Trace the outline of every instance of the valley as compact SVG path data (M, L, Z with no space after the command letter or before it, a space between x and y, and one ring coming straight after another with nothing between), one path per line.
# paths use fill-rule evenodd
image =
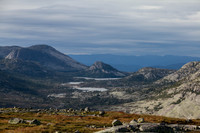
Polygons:
M55 49L46 45L36 45L27 48L15 47L0 47L1 52L0 71L1 76L0 79L1 86L0 91L0 107L15 107L13 106L29 108L55 108L59 109L70 108L78 109L88 107L95 110L116 111L122 111L130 113L145 114L149 114L181 118L194 119L200 119L199 109L200 111L199 95L200 87L199 82L200 62L189 62L178 70L165 69L148 67L140 69L135 72L122 72L105 63L98 61L91 66L86 66L59 52Z

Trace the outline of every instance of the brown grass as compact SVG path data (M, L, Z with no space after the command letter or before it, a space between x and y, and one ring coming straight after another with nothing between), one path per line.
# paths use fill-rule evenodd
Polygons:
M50 114L25 113L6 113L0 114L0 133L8 132L13 133L32 133L45 132L49 133L57 131L70 132L74 132L78 130L83 133L90 133L104 129L106 127L111 126L111 122L115 119L119 119L120 121L128 123L129 122L133 119L137 119L141 117L147 122L158 123L162 122L163 121L170 124L176 123L181 124L192 124L199 125L200 127L200 120L193 120L189 123L187 123L185 119L170 118L166 117L149 115L147 115L129 114L122 112L106 112L106 113L103 117L93 116L68 116L65 114L52 115ZM25 119L38 119L42 124L37 126L37 125L22 124L12 125L7 123L9 119L15 117ZM97 112L93 112L94 115Z

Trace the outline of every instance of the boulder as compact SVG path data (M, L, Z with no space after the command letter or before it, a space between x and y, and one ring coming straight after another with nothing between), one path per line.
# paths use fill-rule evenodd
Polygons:
M169 127L165 126L161 126L160 124L148 123L144 123L146 124L141 124L139 128L140 131L143 132L151 132L166 133L174 133L173 129Z
M90 108L88 107L87 107L83 110L86 112L90 112Z
M112 126L116 126L123 125L122 122L116 119L112 121Z
M20 118L12 118L7 122L10 124L15 124L24 123L24 120Z
M105 111L99 111L99 115L102 116L105 114Z
M139 123L143 123L144 122L144 118L140 118L136 121Z
M133 119L134 120L131 120L129 124L132 125L138 124L137 120Z
M35 119L33 120L25 120L25 122L31 124L40 125L41 123L39 120Z

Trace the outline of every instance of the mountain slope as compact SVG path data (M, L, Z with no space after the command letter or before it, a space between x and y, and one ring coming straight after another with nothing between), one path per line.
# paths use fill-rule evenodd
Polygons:
M124 104L122 105L113 107L113 109L117 109L122 108L129 110L133 113L142 113L149 114L162 115L171 117L175 117L192 119L194 118L199 119L200 117L200 111L199 113L200 107L200 62L190 62L185 65L179 70L153 83L155 88L152 93L149 93L150 96L143 100L133 102ZM162 83L165 82L165 84Z
M59 52L53 48L49 46L45 45L37 45L26 48L21 48L13 49L5 58L10 60L19 59L24 61L28 61L37 62L48 69L56 70L61 71L73 71L82 70L87 68L86 66L79 63L67 56Z
M145 67L147 68L143 68L132 74L124 79L124 80L132 82L130 81L143 81L150 82L155 81L164 77L174 72L175 72L175 70L161 69L157 68Z
M0 59L3 59L4 58L13 50L19 49L21 47L15 46L0 46Z

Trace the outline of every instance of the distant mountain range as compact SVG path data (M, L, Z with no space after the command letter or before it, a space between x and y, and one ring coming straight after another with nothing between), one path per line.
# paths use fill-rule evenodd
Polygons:
M98 62L94 61L94 64L89 67L78 62L66 55L58 51L52 47L47 45L35 45L33 46L24 48L24 47L15 46L5 47L0 47L0 69L5 70L11 70L15 72L25 73L24 74L29 72L30 74L39 76L40 75L46 75L47 72L52 73L56 71L63 72L74 72L73 74L77 75L78 76L101 77L119 77L126 76L126 74L122 72L121 72L109 65L102 62Z
M198 57L180 56L169 55L163 56L145 55L147 56L133 56L119 55L101 54L97 54L95 55L69 55L69 56L78 61L86 65L90 65L94 63L93 62L97 61L101 61L103 62L111 65L117 69L121 71L132 72L136 71L144 67L152 67L170 69L174 69L178 70L179 69L185 64L192 61L200 61L200 58Z

